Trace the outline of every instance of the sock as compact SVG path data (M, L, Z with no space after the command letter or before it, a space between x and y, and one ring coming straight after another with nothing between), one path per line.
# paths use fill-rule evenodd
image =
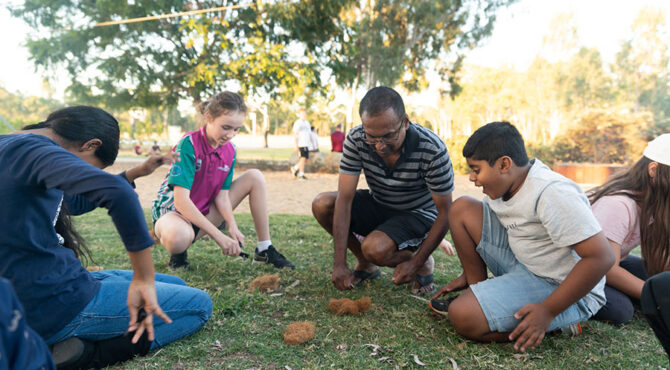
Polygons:
M268 249L269 246L272 245L271 240L266 240L264 241L259 241L256 248L259 253L260 253Z
M299 175L300 176L304 176L304 172L300 172Z

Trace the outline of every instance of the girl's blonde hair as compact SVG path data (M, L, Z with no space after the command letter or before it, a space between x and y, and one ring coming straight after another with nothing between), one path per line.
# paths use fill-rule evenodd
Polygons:
M670 167L659 163L656 170L656 175L654 180L649 176L648 165L653 161L644 156L630 168L615 175L604 184L590 191L589 198L592 204L604 196L611 195L624 195L634 200L640 208L640 226L642 255L647 265L648 276L670 270Z
M228 114L232 112L239 112L246 113L248 109L242 97L237 93L228 91L224 91L215 95L208 100L201 103L197 106L198 112L204 117L207 113L213 119L214 119L224 114Z

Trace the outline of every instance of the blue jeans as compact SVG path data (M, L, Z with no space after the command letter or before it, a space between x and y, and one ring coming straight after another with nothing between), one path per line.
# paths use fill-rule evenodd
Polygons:
M517 260L509 246L507 232L485 202L483 202L483 220L481 240L476 250L495 277L470 286L487 319L490 330L496 332L511 332L520 321L514 317L515 312L529 303L539 303L546 299L558 287L558 283L550 279L538 276L529 271L524 265ZM587 320L592 314L582 298L554 318L547 330L552 331L579 322Z
M110 270L106 271L91 272L92 276L101 282L100 291L78 315L60 331L49 338L45 338L48 345L59 342L71 337L77 337L93 341L97 341L122 335L127 331L130 319L126 303L128 288L133 275L133 271ZM172 320L172 324L167 324L160 318L154 315L154 334L155 338L151 346L151 350L160 347L196 332L207 322L212 313L212 303L208 294L201 290L188 287L182 279L174 276L163 274L155 274L155 286L159 305L162 309Z

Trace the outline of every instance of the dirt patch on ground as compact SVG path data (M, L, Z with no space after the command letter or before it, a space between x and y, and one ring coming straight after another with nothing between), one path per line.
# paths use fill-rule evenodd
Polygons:
M297 180L287 171L270 171L264 170L263 173L266 179L268 192L268 206L270 214L278 214L282 213L291 214L311 215L311 202L319 193L329 191L337 191L337 174L317 173L307 173L308 180ZM136 190L143 208L150 208L152 202L161 183L164 179L169 169L166 165L155 171L152 175L138 179L136 183ZM478 199L482 198L481 189L476 188L470 183L465 175L457 175L455 179L456 188L453 195L453 200L463 195L469 195ZM108 172L117 173L137 165L142 162L132 159L120 158L117 163L107 169ZM248 203L246 199L237 207L236 212L243 213L250 213ZM358 188L367 188L364 176L360 176ZM245 170L236 168L236 175L240 174Z

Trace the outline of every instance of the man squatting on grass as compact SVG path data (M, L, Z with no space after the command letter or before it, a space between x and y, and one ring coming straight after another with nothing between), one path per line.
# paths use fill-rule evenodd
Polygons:
M449 228L447 216L452 201L451 194L454 188L452 165L444 142L432 132L409 121L402 99L396 91L387 87L377 87L370 90L361 101L359 111L363 125L351 130L347 136L340 165L337 192L320 193L313 201L312 208L314 216L324 229L334 236L334 262L332 280L338 290L350 289L380 275L379 266L396 267L392 278L395 285L414 281L413 289L414 293L432 293L435 289L433 282L433 259L431 254L440 243ZM346 265L346 251L348 247L356 257L359 263L352 272ZM356 190L361 170L363 171L370 190Z
M463 268L463 274L440 290L435 298L446 293L466 288L448 307L448 316L456 331L465 337L482 342L499 341L515 341L514 348L521 351L538 346L547 332L571 326L576 329L578 323L594 315L605 304L604 275L613 266L614 256L581 188L572 181L552 171L538 159L528 160L523 139L515 127L506 122L494 122L479 128L466 142L463 153L471 170L470 180L483 189L485 195L482 202L469 197L462 197L455 201L449 213L449 222L454 243ZM487 280L487 266L495 277Z

